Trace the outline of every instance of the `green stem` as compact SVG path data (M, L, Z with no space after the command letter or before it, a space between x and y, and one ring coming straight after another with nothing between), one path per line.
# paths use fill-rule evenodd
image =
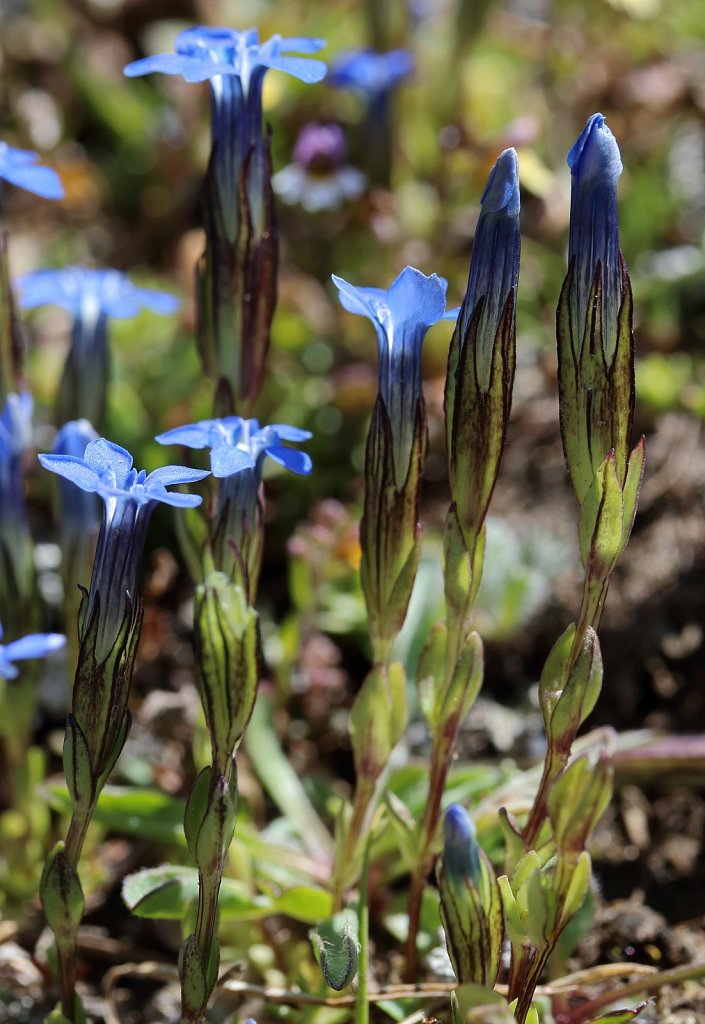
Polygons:
M547 816L547 807L550 790L568 762L575 737L574 733L571 737L562 736L560 749L555 746L550 737L542 778L523 833L524 841L527 849L533 849ZM566 672L568 678L578 658L584 642L588 627L597 628L607 594L609 580L596 580L586 577L584 583L580 610Z
M343 906L348 871L355 858L360 842L366 841L375 793L375 785L373 781L365 778L359 778L356 783L353 799L353 810L342 846L336 853L332 883L333 914L340 911Z
M417 940L420 923L421 906L424 886L433 862L433 846L441 815L441 805L457 735L461 723L458 719L444 722L432 738L431 763L428 795L420 828L421 841L419 854L411 876L408 910L409 923L406 947L404 980L410 983L416 978ZM463 641L479 587L478 579L472 580L463 608L454 614L449 610L447 618L447 643L444 688L450 685L455 667L461 653ZM476 543L471 561L475 562ZM476 574L481 576L482 566L479 570Z
M364 849L359 888L358 909L359 952L355 1014L355 1024L369 1024L368 973L369 951L369 901L368 894L369 856L370 842L368 837Z
M416 973L417 939L419 929L423 889L433 862L433 844L440 818L442 798L450 766L452 753L457 733L457 727L452 736L437 734L433 739L428 797L425 806L420 829L421 839L420 851L411 876L408 910L409 922L406 949L404 980L410 983L414 981Z

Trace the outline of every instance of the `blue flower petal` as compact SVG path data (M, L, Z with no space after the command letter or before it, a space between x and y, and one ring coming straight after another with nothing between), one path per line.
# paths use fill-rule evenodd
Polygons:
M12 184L47 199L60 199L64 197L65 192L59 175L53 169L40 165L34 166L21 166L0 168L0 176Z
M443 315L441 319L445 321L449 321L456 322L461 309L462 307L458 306L450 309L446 311Z
M120 446L104 438L100 438L87 445L84 456L85 463L101 477L105 474L114 474L115 483L118 488L123 486L133 466L133 459L129 452Z
M201 470L178 466L165 466L157 469L148 475L145 481L145 487L148 491L157 488L173 485L197 482L211 474L206 470Z
M266 451L268 456L292 472L301 475L306 475L310 473L312 469L312 462L307 453L280 445L272 445L267 447Z
M270 425L270 429L276 432L280 439L293 442L299 442L311 439L312 433L309 431L297 428L287 424L282 424L276 423Z
M165 490L158 489L148 495L148 500L155 500L173 507L188 508L198 507L202 502L202 497L199 495L178 493Z
M199 423L173 428L156 436L155 440L162 445L179 444L195 449L200 449L211 446L211 426L214 421L200 421Z
M39 164L39 155L33 151L17 149L4 142L0 142L0 179L4 179L13 184L46 198L57 199L63 197L64 193L61 181L57 173L51 169Z
M90 492L96 492L100 488L101 482L100 477L96 471L86 466L84 459L74 456L43 454L39 454L38 458L41 465L46 469L72 482L84 490Z
M42 658L66 646L66 639L65 635L48 633L50 634L31 634L5 645L3 653L4 657L12 661L33 658Z
M343 279L333 274L332 279L339 291L339 299L344 309L351 313L365 316L373 320L377 318L377 309L365 292L370 292L372 289L364 289L353 286ZM381 290L375 290L381 294Z
M280 52L293 52L305 54L318 52L327 46L327 41L323 39L310 37L285 37L280 40Z
M224 478L247 469L253 469L256 465L256 461L250 453L231 445L224 444L214 448L211 453L211 469L214 476L218 478Z
M188 83L195 83L205 81L215 76L235 73L235 69L227 63L208 60L203 58L176 54L157 54L140 59L129 64L124 68L123 73L128 77L136 77L153 73L162 73L172 75L181 75Z
M443 318L445 311L447 282L435 274L428 277L414 268L406 267L392 284L388 292L388 303L393 322L397 324L409 321L428 327L436 323Z
M260 57L259 64L265 67L285 72L306 83L311 84L321 81L326 76L327 68L325 63L315 60L290 56Z

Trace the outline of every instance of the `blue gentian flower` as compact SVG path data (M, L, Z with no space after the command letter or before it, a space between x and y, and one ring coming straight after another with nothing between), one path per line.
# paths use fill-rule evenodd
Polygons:
M85 323L96 320L101 316L116 319L124 319L136 316L143 308L162 315L168 315L177 312L180 306L179 300L171 294L134 285L125 273L112 269L89 269L77 267L67 267L59 269L48 269L32 272L20 277L16 283L19 291L21 307L27 309L45 305L56 305L66 310Z
M445 812L443 829L444 833L443 864L450 880L457 884L469 879L475 883L479 881L481 872L479 852L476 836L476 828L470 816L462 806L453 803Z
M392 147L396 124L392 115L392 95L394 90L413 69L413 60L411 54L403 49L382 53L372 50L363 50L341 54L334 63L327 81L334 87L352 89L365 99L366 107L362 128L366 169L372 181L385 187L389 187L391 175Z
M55 454L40 455L39 460L45 468L70 481L85 491L98 494L104 501L103 517L97 547L84 622L90 622L94 613L101 615L97 643L98 659L108 655L119 632L127 608L136 601L140 563L149 521L157 504L162 503L181 508L195 507L203 501L199 495L177 493L166 490L168 486L199 481L209 472L176 466L162 467L149 474L134 469L131 455L123 448L102 437L87 444L83 457Z
M590 117L580 136L570 151L567 160L572 176L572 188L569 245L569 262L574 266L570 298L571 317L578 347L582 342L589 313L589 299L599 266L601 277L604 351L609 364L617 343L617 324L622 292L622 278L618 232L617 201L617 185L622 169L619 147L602 114L596 113Z
M205 371L216 380L219 413L249 410L262 385L276 300L278 251L275 208L271 182L270 132L262 133L262 88L267 69L278 69L310 84L324 78L326 67L319 61L295 54L313 54L326 45L320 39L273 37L261 44L256 29L239 32L232 29L197 26L182 32L176 39L176 53L144 58L127 66L125 73L131 77L156 71L181 75L190 81L207 80L210 88L212 145L204 192L205 253L197 266L198 344Z
M393 439L395 474L398 487L402 487L407 477L418 411L418 404L422 397L421 364L422 345L428 328L442 319L456 320L458 309L445 312L447 282L434 274L428 277L414 268L406 267L387 290L354 286L333 274L332 278L339 291L339 298L346 311L368 317L374 325L378 340L378 390L390 421Z
M477 326L475 363L481 387L488 387L491 359L499 324L509 300L514 301L518 282L520 253L520 195L517 155L515 149L507 149L500 155L491 172L481 202L481 212L476 229L467 289L458 323L461 338L465 338L471 320L481 300L482 306Z
M391 90L414 70L413 58L410 52L402 49L385 52L378 52L371 49L364 50L347 52L339 55L332 64L327 80L329 84L336 87L353 89L369 97L374 97Z
M90 269L68 267L60 269L46 269L26 274L17 280L20 304L25 310L47 304L59 306L73 315L71 345L61 381L57 420L61 422L84 418L101 427L105 414L109 369L108 326L110 319L126 319L136 316L143 308L161 315L174 314L181 304L173 295L157 290L138 287L122 272L112 269Z
M65 646L66 640L65 635L49 633L51 634L31 634L4 645L0 643L0 678L7 679L17 678L19 672L14 663L19 660L39 658L43 658ZM0 624L0 642L3 638L3 629Z
M0 142L0 179L33 193L44 198L53 199L61 199L64 195L64 190L59 176L54 170L38 163L40 158L38 154L32 151L17 149L4 142Z
M178 34L175 45L176 53L150 56L126 65L125 74L131 77L157 72L181 76L191 82L208 80L211 89L212 111L212 136L219 188L224 199L223 212L228 222L230 237L235 236L237 212L237 187L243 163L262 135L262 90L265 74L270 68L283 71L307 83L315 83L325 77L326 65L320 61L290 54L308 54L317 52L325 46L325 41L311 38L285 38L277 34L262 44L256 29L240 30L197 26Z
M220 479L217 507L217 521L214 531L214 552L220 570L232 572L235 563L230 545L234 544L247 571L249 596L254 600L261 553L262 528L259 492L264 461L268 457L296 474L305 475L311 473L312 463L307 453L285 446L282 442L301 442L311 438L310 432L285 424L274 424L261 428L257 419L245 419L236 416L219 419L206 420L170 430L156 437L157 442L164 444L181 444L194 449L211 448L210 463L213 476Z
M162 444L181 444L194 449L211 448L211 473L219 479L248 469L261 471L265 455L297 474L310 474L312 466L310 457L304 452L284 446L282 441L299 442L312 438L310 432L285 424L274 424L261 428L257 419L247 420L235 416L219 419L203 420L196 423L172 429L157 436L155 440Z

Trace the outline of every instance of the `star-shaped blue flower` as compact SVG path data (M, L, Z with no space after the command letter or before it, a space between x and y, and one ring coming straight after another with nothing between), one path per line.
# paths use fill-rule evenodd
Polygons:
M149 474L144 470L137 471L133 466L133 459L128 451L102 437L88 443L83 457L54 454L39 454L39 461L47 469L69 480L86 491L97 493L109 506L115 498L120 502L134 502L139 505L161 502L177 507L195 507L202 502L201 496L167 491L168 486L199 481L210 474L206 471L177 466L162 467Z
M0 142L0 178L18 187L44 198L53 199L61 199L64 195L64 190L59 176L53 169L39 164L39 155L32 151L15 148L4 142Z
M329 84L336 87L353 89L371 98L389 92L414 70L414 63L411 53L402 49L381 53L368 48L364 50L347 52L339 55L332 66L327 80Z
M606 357L610 360L616 346L618 313L621 300L622 280L619 249L617 206L617 185L622 169L619 147L602 114L598 113L592 115L566 158L572 174L572 186L569 249L569 261L574 261L574 275L571 290L571 305L578 344L582 342L588 310L589 298L599 262L601 269L603 316L603 332Z
M177 466L162 467L149 474L134 469L131 455L123 448L101 437L87 444L83 457L57 454L39 455L39 460L44 467L86 491L98 494L104 501L103 518L98 540L85 613L82 617L83 625L99 614L95 655L100 660L108 655L120 634L126 615L133 615L137 593L140 566L149 520L158 503L190 509L203 501L199 495L177 493L167 490L168 486L199 481L209 472Z
M282 441L299 442L312 438L310 432L284 424L275 424L260 428L258 420L234 416L220 419L203 420L196 423L175 428L155 437L160 444L181 444L194 449L211 448L211 470L214 477L223 478L245 470L259 468L266 455L294 473L305 475L311 473L312 463L307 453L285 446Z
M422 395L421 368L422 345L428 328L441 320L456 320L458 308L445 312L447 282L435 274L428 276L411 267L406 267L387 290L367 287L355 287L334 274L332 278L339 291L340 302L347 311L368 317L375 327L378 341L378 389L389 416L394 442L395 474L400 487L406 479L417 415L417 404Z
M233 75L239 77L243 91L246 95L251 85L260 83L267 69L281 70L307 83L319 82L325 75L327 67L323 62L302 57L287 55L293 53L316 53L325 46L325 41L306 37L288 38L275 35L265 42L260 43L257 29L249 29L242 32L227 28L195 26L180 33L176 40L174 54L153 55L128 64L123 72L131 77L157 72L181 76L188 82L200 82L224 75Z
M67 267L59 269L45 269L29 273L19 278L17 282L21 307L27 309L45 305L56 305L70 312L77 318L92 311L94 316L101 314L114 319L124 319L136 316L143 307L164 316L177 312L181 304L175 296L158 290L142 288L134 285L126 274L114 269L89 269L77 267Z
M4 645L0 643L0 678L8 679L17 678L19 671L13 662L26 659L43 658L65 646L66 640L65 635L49 633L51 634L30 634ZM0 624L0 642L3 638L3 630Z

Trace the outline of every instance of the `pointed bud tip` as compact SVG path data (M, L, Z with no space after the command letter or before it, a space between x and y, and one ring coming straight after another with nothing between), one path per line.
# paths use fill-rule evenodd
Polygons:
M568 154L567 161L573 177L603 177L608 180L616 180L622 172L623 167L618 145L602 114L596 112L588 120L583 130Z
M461 805L453 804L446 811L444 819L444 845L443 856L446 869L451 877L458 880L465 878L478 879L480 867L475 825L467 811Z
M510 216L518 216L520 208L520 192L518 174L518 157L515 149L510 148L503 151L498 158L491 172L481 201L484 210L488 212L498 212L504 210Z

